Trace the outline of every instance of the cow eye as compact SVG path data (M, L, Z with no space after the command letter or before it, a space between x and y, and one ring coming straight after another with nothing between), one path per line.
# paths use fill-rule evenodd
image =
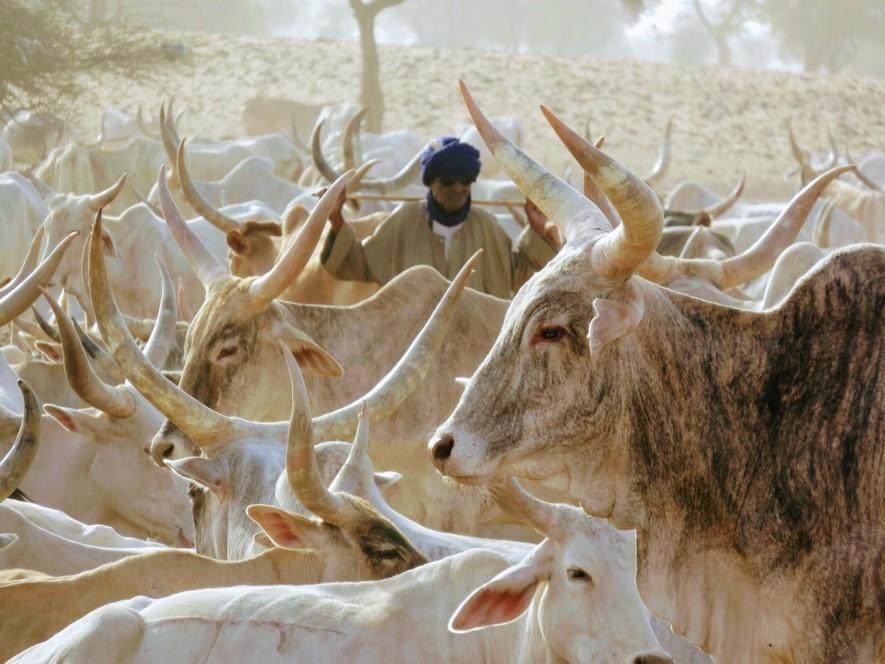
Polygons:
M585 571L580 568L576 567L569 567L566 572L569 579L574 580L590 583L592 582L592 578Z
M217 359L221 359L232 356L237 353L237 348L236 344L231 346L224 347L218 352Z
M543 343L555 343L561 340L565 335L565 330L563 327L556 325L544 325L537 330L532 340L532 345Z

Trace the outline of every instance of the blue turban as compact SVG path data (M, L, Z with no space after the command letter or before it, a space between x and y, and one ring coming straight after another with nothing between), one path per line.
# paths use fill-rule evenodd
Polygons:
M460 142L458 138L451 136L445 136L430 142L421 155L422 171L422 180L425 186L429 186L433 179L440 176L460 178L464 177L474 179L478 176L481 166L479 151L470 144Z

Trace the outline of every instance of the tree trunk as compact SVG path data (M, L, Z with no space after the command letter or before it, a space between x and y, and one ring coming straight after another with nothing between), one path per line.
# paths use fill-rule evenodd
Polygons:
M405 0L376 0L367 3L362 0L349 0L353 12L359 27L362 65L360 99L360 104L370 107L366 119L368 130L373 133L381 133L384 109L383 96L380 77L380 69L378 53L374 32L375 19L378 13L386 8L401 4Z

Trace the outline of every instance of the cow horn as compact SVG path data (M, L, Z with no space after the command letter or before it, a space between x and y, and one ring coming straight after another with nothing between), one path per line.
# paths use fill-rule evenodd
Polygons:
M613 229L621 225L620 217L596 181L590 173L584 172L583 179L583 190L584 196L595 204L603 213L609 221Z
M671 159L671 135L673 123L673 115L671 114L668 118L658 157L652 169L643 179L648 186L653 188L660 184L666 175Z
M320 118L314 126L311 136L311 155L314 166L325 179L329 182L334 182L339 176L332 167L327 162L322 152L321 141L321 133L325 122L325 118Z
M161 278L161 294L159 308L153 329L144 347L143 353L146 359L158 368L162 369L173 349L177 346L176 333L177 313L176 294L171 277L165 265L155 253L155 259Z
M360 123L369 111L369 106L364 106L350 117L344 127L341 140L342 164L345 171L356 168L355 146L358 139Z
M477 105L464 81L460 79L459 84L465 105L478 131L495 158L528 199L532 200L547 217L566 229L566 236L571 239L584 228L591 228L601 234L611 230L610 224L600 209L572 187L530 157L500 133Z
M128 180L130 187L136 198L139 202L147 207L156 217L160 218L163 216L161 211L158 206L148 200L138 188L133 179Z
M819 176L797 193L771 226L753 245L737 256L720 261L705 259L683 259L659 256L656 252L639 268L640 276L664 285L679 276L697 276L707 279L723 291L755 278L770 269L782 251L794 241L818 197L835 178L856 168L853 164L832 169Z
M13 291L29 274L33 272L38 263L41 250L41 246L45 231L44 223L41 223L33 237L22 265L16 274L7 284L0 288L0 298Z
M230 433L233 427L231 420L207 407L168 381L143 355L128 331L113 297L105 265L101 242L101 212L96 217L89 239L89 282L92 301L100 331L110 353L134 387L146 397L150 403L169 419L186 435L198 445L206 445Z
M83 330L75 318L71 320L80 342L84 349L91 359L95 366L107 376L109 376L118 383L124 382L125 378L111 356L88 335Z
M317 465L314 450L315 435L311 417L307 391L297 362L285 346L283 350L290 378L292 406L287 439L286 462L286 474L290 487L297 498L306 508L325 521L334 525L340 522L347 512L348 505L342 497L329 491L322 481Z
M701 214L706 214L709 219L713 219L721 215L733 206L741 196L745 185L746 178L746 174L742 172L739 181L732 191L724 198L717 202L701 210Z
M41 419L39 405L35 396L26 382L20 379L16 382L22 393L24 405L22 418L19 430L13 446L0 462L0 502L6 499L17 489L30 467L35 457L39 443L39 439Z
M354 423L365 402L374 422L392 414L414 391L421 383L433 364L446 338L458 308L461 294L481 254L481 249L469 259L451 282L440 300L420 331L401 358L383 379L357 401L314 419L314 428L320 440L345 440L354 436Z
M353 172L349 171L336 180L326 191L312 211L306 221L272 268L268 272L254 280L249 287L249 291L256 305L262 308L282 293L300 274L307 263L322 233L326 221L339 196L353 176Z
M828 170L836 166L840 158L839 150L833 135L831 126L827 124L827 134L830 151L828 158L828 165L822 170Z
M92 211L95 212L110 205L120 192L125 184L127 174L123 173L115 183L105 190L101 192L92 195L89 200L89 205Z
M25 172L27 178L37 191L39 196L46 201L58 193L53 189L30 169Z
M226 234L236 230L242 231L242 226L239 221L224 214L210 204L194 185L187 168L185 156L185 144L187 136L178 144L176 164L178 179L185 198L195 211Z
M500 507L507 513L545 536L554 533L560 521L560 516L555 506L533 496L523 489L516 479L512 477L507 477L501 481L492 483L489 488L492 495Z
M67 249L79 231L73 231L59 243L47 257L25 278L13 289L4 293L0 300L0 325L4 325L13 320L30 307L40 294L39 287L46 284L53 276Z
M74 327L70 319L59 304L45 290L41 289L45 298L54 312L60 332L65 374L75 393L89 405L102 411L115 418L127 418L134 414L136 406L133 396L125 390L118 387L105 384L95 373Z
M590 173L600 186L619 214L622 224L610 232L593 246L592 253L594 270L600 275L619 277L631 275L652 253L660 240L663 227L663 215L658 198L652 188L616 161L586 141L561 121L547 107L541 106L542 112L562 142L586 172Z
M40 329L49 339L60 344L61 339L59 330L46 320L34 304L31 307L31 312ZM20 319L17 323L21 323ZM43 290L41 287L41 293Z
M788 136L792 155L799 165L800 178L803 186L818 174L810 164L805 153L799 146L794 133L792 125L792 120L788 118L787 122Z
M165 166L161 166L158 179L158 190L160 206L165 220L177 245L204 287L208 289L209 285L216 279L229 276L228 271L218 258L211 253L187 225L177 208L166 184L165 171Z

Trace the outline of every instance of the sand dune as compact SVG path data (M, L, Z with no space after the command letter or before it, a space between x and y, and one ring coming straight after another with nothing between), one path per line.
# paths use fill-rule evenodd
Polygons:
M427 138L451 131L467 118L457 93L456 78L464 77L489 114L521 116L528 130L527 149L559 173L570 160L542 119L536 106L544 102L579 128L590 115L593 134L605 133L607 149L641 174L654 162L662 128L670 111L675 114L673 161L665 187L683 178L698 179L725 193L731 188L742 168L748 172L747 201L789 196L796 184L784 180L783 173L792 166L783 123L791 115L799 138L807 148L824 149L827 125L831 126L838 141L856 157L873 148L885 148L885 81L855 76L817 76L693 66L678 66L633 62L523 56L492 52L385 46L380 48L386 108L385 129L409 128ZM358 45L188 33L165 37L185 43L190 51L186 60L169 64L150 85L110 79L90 82L90 90L72 110L83 135L95 136L101 108L110 104L133 113L139 103L154 112L163 96L175 93L188 110L182 122L184 132L220 137L241 134L237 119L241 102L259 92L313 103L357 98L360 66Z

